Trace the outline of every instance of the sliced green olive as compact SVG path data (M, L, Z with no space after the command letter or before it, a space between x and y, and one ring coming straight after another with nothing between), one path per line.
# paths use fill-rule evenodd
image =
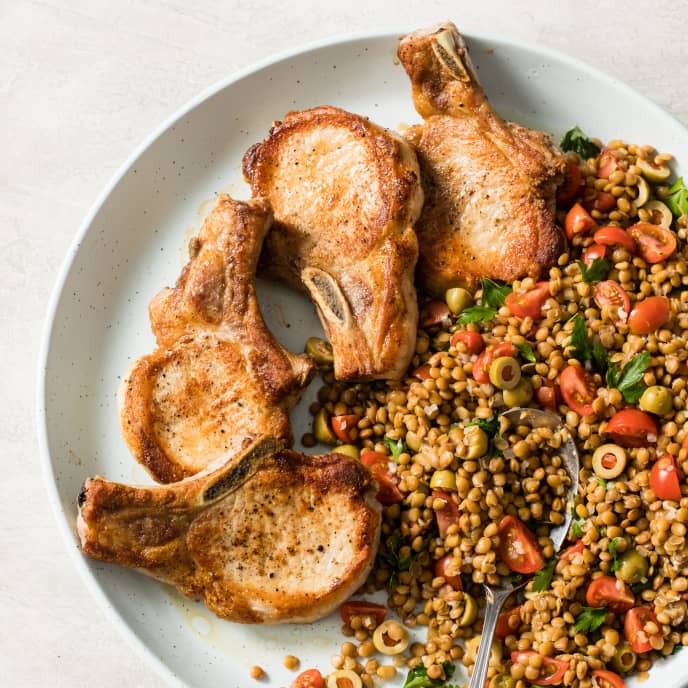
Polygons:
M647 388L643 393L639 401L639 405L642 410L658 415L664 415L670 412L673 407L673 400L672 393L668 388L661 386L655 385Z
M489 666L496 666L501 662L503 655L502 643L495 639L492 642L490 650ZM465 641L465 648L468 655L473 657L477 656L482 636L480 634Z
M464 444L467 446L468 450L466 458L471 459L475 459L485 455L487 453L489 441L487 435L482 429L477 426L470 426L465 428L464 433Z
M306 354L310 355L319 366L330 366L334 363L332 347L329 342L317 337L310 337L307 341L304 350Z
M362 681L359 675L351 669L340 669L332 672L327 676L327 688L340 688L340 686L347 686L351 688L362 688Z
M440 331L432 340L432 347L437 351L443 351L448 349L450 344L451 334L446 331Z
M376 649L380 652L387 655L396 655L401 653L409 646L409 636L407 630L398 622L392 619L388 619L378 626L376 628L373 634L373 643Z
M473 298L470 292L465 289L458 287L448 289L445 293L445 301L453 315L458 315L465 309L473 304Z
M490 382L501 390L514 389L518 384L521 378L521 371L519 363L515 358L508 356L503 356L494 360L490 365L489 374Z
M464 608L464 612L459 621L459 626L464 627L471 626L476 621L478 614L478 607L474 598L470 594L463 592Z
M350 444L343 444L335 447L332 451L332 453L337 453L345 455L355 459L359 459L360 453L358 447Z
M325 444L336 445L337 439L330 427L327 411L323 408L321 408L313 419L313 433L317 441Z
M503 673L499 673L492 677L489 683L490 688L515 688L516 684L516 681L511 675Z
M634 202L635 207L638 208L642 207L649 201L650 195L650 189L649 185L645 179L641 177L638 177L637 187L638 189L638 193Z
M456 491L456 475L453 471L445 469L446 470L439 470L434 472L430 480L430 487L434 489L440 489L448 491Z
M647 578L649 570L649 561L634 548L623 553L619 558L619 565L616 573L618 578L626 583L631 584L638 583Z
M503 400L506 406L511 408L525 406L530 402L533 396L533 390L531 382L525 378L521 378L517 386L512 389L507 389L503 390Z
M621 673L629 673L634 669L637 660L637 656L630 646L623 644L616 651L611 663L615 670Z
M592 461L592 466L594 471L597 476L606 480L615 478L621 474L626 465L627 458L625 449L618 445L609 443L599 446L593 454Z
M643 176L650 181L655 182L661 182L666 180L670 176L671 170L667 164L655 165L652 161L638 157L636 164Z
M648 222L652 224L661 226L670 230L673 219L673 216L671 211L666 204L658 200L654 199L645 203L644 208L650 215Z

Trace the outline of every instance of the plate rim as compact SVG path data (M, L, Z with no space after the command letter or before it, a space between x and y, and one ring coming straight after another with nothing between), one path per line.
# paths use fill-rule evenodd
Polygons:
M143 640L110 602L79 548L74 546L74 536L61 502L49 445L46 408L46 377L51 340L55 330L57 309L67 280L82 243L90 229L95 218L117 185L134 166L136 162L161 136L198 106L235 83L264 69L308 53L357 41L389 39L393 41L415 30L397 26L389 26L371 30L337 33L296 45L269 55L221 78L188 100L169 115L142 140L118 167L95 198L70 243L59 269L51 290L40 336L35 394L37 435L42 477L58 527L70 558L89 592L96 601L108 620L125 640L164 681L179 688L189 688L189 684L178 676ZM459 29L470 45L470 41L494 42L496 48L503 46L538 54L553 61L564 63L574 68L577 72L614 86L633 97L643 99L657 117L684 130L688 138L688 127L674 115L647 95L632 87L623 80L569 53L544 45L538 41L510 38L470 28L465 32Z

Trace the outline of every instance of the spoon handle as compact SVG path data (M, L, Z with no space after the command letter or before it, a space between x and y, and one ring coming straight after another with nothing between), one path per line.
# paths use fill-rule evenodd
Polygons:
M505 601L513 591L512 587L494 589L488 586L484 586L486 597L486 604L483 628L479 648L470 682L469 688L484 688L487 674L492 642L499 614Z

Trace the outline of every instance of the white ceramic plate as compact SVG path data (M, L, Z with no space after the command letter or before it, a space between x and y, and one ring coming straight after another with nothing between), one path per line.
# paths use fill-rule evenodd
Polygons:
M188 602L165 586L129 570L92 561L81 556L75 532L76 498L84 478L98 474L129 483L151 483L146 474L131 457L119 433L115 397L121 377L133 359L154 349L147 316L148 301L161 287L173 284L186 257L187 239L198 228L213 196L222 190L244 199L250 194L241 177L241 158L248 146L264 137L272 121L290 111L328 103L369 116L375 122L393 128L419 120L411 105L407 76L395 60L398 32L328 41L272 60L233 77L191 103L142 146L108 186L85 221L69 253L52 300L43 343L38 399L40 440L49 489L65 538L87 585L115 623L173 685L227 688L250 685L249 668L257 662L269 672L269 686L289 685L294 675L281 666L287 652L301 657L303 667L316 666L326 669L341 640L336 617L311 626L246 627L218 620L200 604ZM677 121L639 94L611 78L575 60L553 52L500 39L468 35L471 53L491 102L503 116L552 132L557 138L575 123L600 139L623 138L674 153L679 161L688 161L688 133ZM261 284L259 294L266 319L276 336L291 350L301 351L306 335L322 333L310 303L278 286ZM652 670L652 685L679 688L688 672L688 653L682 653ZM294 416L295 435L300 436L307 424L307 408L318 386L314 382Z

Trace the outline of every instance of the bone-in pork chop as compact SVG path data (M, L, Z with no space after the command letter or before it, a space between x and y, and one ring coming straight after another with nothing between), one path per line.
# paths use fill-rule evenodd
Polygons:
M412 277L419 249L413 227L423 202L417 160L411 147L397 136L362 117L337 108L325 106L289 114L273 126L265 140L249 149L244 158L244 174L255 195L268 197L273 207L276 221L265 242L260 264L268 273L310 293L333 348L335 371L337 379L398 379L405 372L414 350L417 319L417 301Z
M78 531L84 553L96 559L134 568L175 586L183 594L194 599L204 598L207 607L222 618L244 623L311 622L329 613L362 585L371 568L379 540L381 513L369 472L359 461L342 455L308 456L282 448L271 438L263 438L246 449L242 455L218 468L168 486L137 487L111 482L99 477L87 480L79 496Z
M172 482L194 474L216 461L237 452L250 441L267 433L292 442L289 412L315 372L311 358L290 353L275 340L261 316L254 285L256 262L272 217L269 201L258 199L244 203L221 195L198 235L190 244L190 258L174 288L163 289L150 303L150 318L158 349L135 362L120 390L120 420L123 434L136 459L160 482Z
M482 276L509 282L525 276L535 277L554 263L564 248L563 232L555 225L555 192L566 162L548 134L504 121L491 107L479 82L464 41L453 24L449 23L406 35L400 42L398 55L411 81L414 104L425 123L410 128L405 134L416 148L423 178L425 205L416 226L420 250L416 282L428 292L436 294L456 285L474 289Z

